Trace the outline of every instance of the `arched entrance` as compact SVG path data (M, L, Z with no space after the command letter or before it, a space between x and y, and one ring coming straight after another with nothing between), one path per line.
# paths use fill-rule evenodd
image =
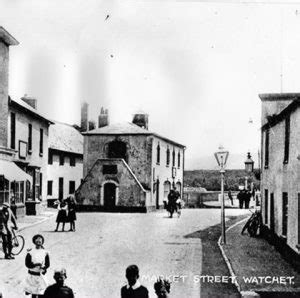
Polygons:
M104 206L109 209L111 209L115 207L116 205L116 185L113 183L112 183L109 182L104 184Z
M121 141L115 140L117 141L113 141L108 144L108 158L121 158L127 161L127 148L126 143L125 143Z
M181 194L181 182L177 182L175 186L176 186L176 190Z

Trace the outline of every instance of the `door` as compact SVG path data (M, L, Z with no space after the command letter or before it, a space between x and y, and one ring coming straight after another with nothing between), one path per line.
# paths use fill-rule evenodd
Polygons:
M156 187L156 209L159 209L159 184L160 184L159 180L157 180Z
M63 198L64 191L63 188L63 179L61 176L59 179L59 200L62 200Z
M116 185L113 183L108 183L104 184L104 206L110 209L114 208L116 204Z
M274 232L275 226L274 209L274 195L275 194L271 193L270 198L270 228L271 232Z

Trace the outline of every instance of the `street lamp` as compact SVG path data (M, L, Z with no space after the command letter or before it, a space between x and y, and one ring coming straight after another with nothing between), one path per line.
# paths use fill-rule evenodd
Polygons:
M225 166L228 158L229 152L225 150L224 149L222 146L220 146L218 151L214 154L218 164L220 168L221 178L221 225L222 231L221 240L221 244L226 244L225 225L225 215L224 196L224 180Z
M254 166L254 161L252 160L250 152L247 153L247 158L244 163L245 163L245 171L250 174L251 173L253 172ZM245 180L245 189L247 190L248 187L247 182L248 177L246 175Z

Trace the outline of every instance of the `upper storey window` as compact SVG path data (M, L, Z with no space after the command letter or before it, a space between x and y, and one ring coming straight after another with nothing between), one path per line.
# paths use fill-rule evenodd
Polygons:
M290 116L288 116L285 121L285 135L284 152L284 163L288 163L289 159L289 155L290 139Z
M265 145L264 164L265 168L268 168L269 164L269 140L270 132L269 128L265 130Z
M160 147L159 142L156 149L157 152L155 153L157 153L156 158L157 165L158 164L160 164Z
M170 162L170 152L169 148L167 148L166 155L166 165L169 166Z
M172 157L172 166L175 167L175 151L173 148Z

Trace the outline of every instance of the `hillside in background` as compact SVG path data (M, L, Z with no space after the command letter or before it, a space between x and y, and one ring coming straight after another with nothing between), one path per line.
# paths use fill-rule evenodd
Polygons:
M203 187L209 190L221 190L220 174L219 170L194 170L192 171L184 171L184 186L197 187ZM225 177L225 182L224 186L225 190L231 189L232 190L238 190L239 185L245 185L245 180L246 172L243 170L238 170L226 170ZM248 183L254 182L254 186L259 189L259 182L253 173L251 175L247 175L249 178ZM258 170L254 171L258 173Z
M186 157L185 164L185 169L188 170L196 170L200 169L205 170L217 170L218 168L217 163L213 154L213 153L209 156L205 156L197 158L189 158L188 154ZM245 166L244 163L246 159L246 153L244 154L229 153L229 155L226 167L228 169L244 169ZM252 160L253 158L255 168L258 168L258 162L257 164L258 156L258 152L250 154L252 155Z

